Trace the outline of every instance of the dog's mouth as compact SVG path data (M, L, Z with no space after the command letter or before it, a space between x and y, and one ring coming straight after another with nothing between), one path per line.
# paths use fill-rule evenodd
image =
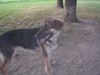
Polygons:
M54 50L58 47L57 42L51 41L52 40L48 41L47 40L45 47L48 53L49 53L53 50Z

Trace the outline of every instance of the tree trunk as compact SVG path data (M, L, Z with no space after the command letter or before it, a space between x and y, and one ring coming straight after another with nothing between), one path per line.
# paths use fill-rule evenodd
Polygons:
M65 21L76 22L78 21L76 15L77 2L77 0L65 0Z
M60 8L64 8L63 4L63 0L57 0L57 7Z

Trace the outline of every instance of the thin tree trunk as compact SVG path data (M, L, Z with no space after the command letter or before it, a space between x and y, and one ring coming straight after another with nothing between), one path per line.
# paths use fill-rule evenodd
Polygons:
M77 19L76 12L77 4L77 0L65 0L65 21L75 22L79 21Z
M63 0L57 0L57 7L60 8L64 8L63 4Z

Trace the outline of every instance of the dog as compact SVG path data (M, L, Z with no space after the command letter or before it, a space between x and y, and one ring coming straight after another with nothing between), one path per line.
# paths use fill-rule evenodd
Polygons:
M49 18L45 20L43 25L42 26L29 29L28 28L26 29L17 29L6 32L0 36L0 69L3 74L3 75L7 75L8 66L15 51L15 47L19 47L18 46L28 49L27 48L32 50L34 51L36 47L40 47L43 57L43 58L45 69L48 75L52 75L50 62L49 61L48 55L50 52L51 51L57 47L57 41L59 34L59 33L62 29L64 25L65 24L61 21L53 18Z

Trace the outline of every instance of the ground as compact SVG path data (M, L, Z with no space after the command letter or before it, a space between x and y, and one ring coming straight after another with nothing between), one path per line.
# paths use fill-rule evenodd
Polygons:
M60 34L60 39L58 43L59 47L51 53L53 55L51 56L52 62L51 60L53 71L54 69L54 75L100 75L100 13L100 9L90 8L91 9L80 7L78 10L78 17L81 22L79 23L66 23L66 25L61 35ZM30 7L26 9L23 9L19 11L17 11L10 15L4 16L4 17L0 19L0 34L1 34L9 30L23 28L31 28L41 24L42 23L44 18L47 17L54 17L59 18L63 20L64 16L63 15L64 10L62 9L57 9L52 6L44 7L44 5L42 9L38 7L37 7L38 9L33 8L35 7ZM19 47L16 51L9 66L8 71L8 75L47 75L44 68L42 59L41 54L41 53L39 50L39 49L36 51L26 50L23 48Z
M82 20L82 23L75 23L71 24L71 30L69 31L64 31L60 38L59 45L59 47L51 53L52 53L52 66L55 74L53 75L100 75L100 42L100 34L99 36L100 31L100 27L98 23L99 22L97 22L93 20ZM8 75L46 75L46 73L43 66L43 62L42 59L41 54L40 52L24 51L24 49L19 47L14 56L8 70Z

